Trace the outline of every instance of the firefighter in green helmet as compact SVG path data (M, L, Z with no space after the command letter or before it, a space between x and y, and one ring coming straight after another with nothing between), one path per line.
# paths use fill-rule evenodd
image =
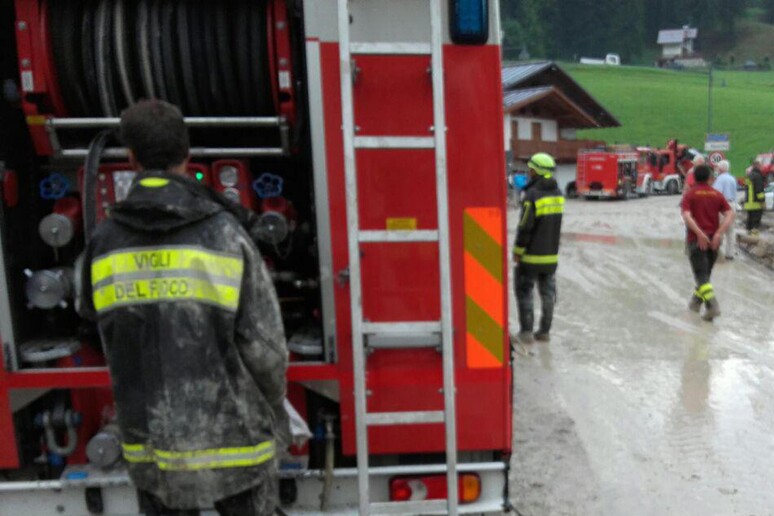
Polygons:
M515 288L519 316L520 330L516 340L525 344L531 343L536 339L540 341L548 341L552 323L556 293L555 273L557 269L561 226L565 200L554 177L556 166L554 158L546 153L537 153L528 160L529 181L523 193L519 222L513 253L515 268L514 274ZM533 337L534 323L533 293L536 283L541 297L541 316L538 328Z

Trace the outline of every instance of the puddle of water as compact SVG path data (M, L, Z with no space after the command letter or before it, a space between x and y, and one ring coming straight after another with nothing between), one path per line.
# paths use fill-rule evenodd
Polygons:
M685 241L681 239L667 238L625 237L614 235L607 235L588 233L566 232L562 234L562 239L576 242L597 243L608 245L627 247L635 247L645 245L650 247L682 249L685 245Z

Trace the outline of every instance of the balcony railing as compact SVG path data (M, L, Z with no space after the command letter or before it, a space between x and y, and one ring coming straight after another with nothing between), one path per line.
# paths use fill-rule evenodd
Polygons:
M588 140L562 140L554 142L535 141L531 141L512 139L511 144L514 158L525 160L534 154L540 152L546 152L552 155L559 162L575 162L577 158L577 154L580 149L592 148L605 145L605 142Z

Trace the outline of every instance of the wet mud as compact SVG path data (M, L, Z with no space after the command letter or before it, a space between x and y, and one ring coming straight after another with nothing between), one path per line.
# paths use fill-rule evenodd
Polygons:
M551 343L516 347L514 354L514 451L510 484L512 501L521 515L774 515L774 330L774 273L742 254L734 261L719 261L712 275L723 314L710 324L686 308L694 285L684 247L685 230L679 216L678 197L659 197L623 202L568 201L558 273L558 297ZM511 303L510 332L519 332L515 303ZM514 209L508 214L512 237L518 215Z

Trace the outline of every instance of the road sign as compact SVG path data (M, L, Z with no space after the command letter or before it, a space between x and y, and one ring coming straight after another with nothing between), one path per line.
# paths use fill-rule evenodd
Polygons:
M710 165L714 167L718 165L718 163L726 158L723 152L717 151L713 151L715 152L711 152L708 156L708 160L710 164Z
M728 133L708 133L706 136L704 150L708 152L713 151L726 151L730 150L730 137Z

